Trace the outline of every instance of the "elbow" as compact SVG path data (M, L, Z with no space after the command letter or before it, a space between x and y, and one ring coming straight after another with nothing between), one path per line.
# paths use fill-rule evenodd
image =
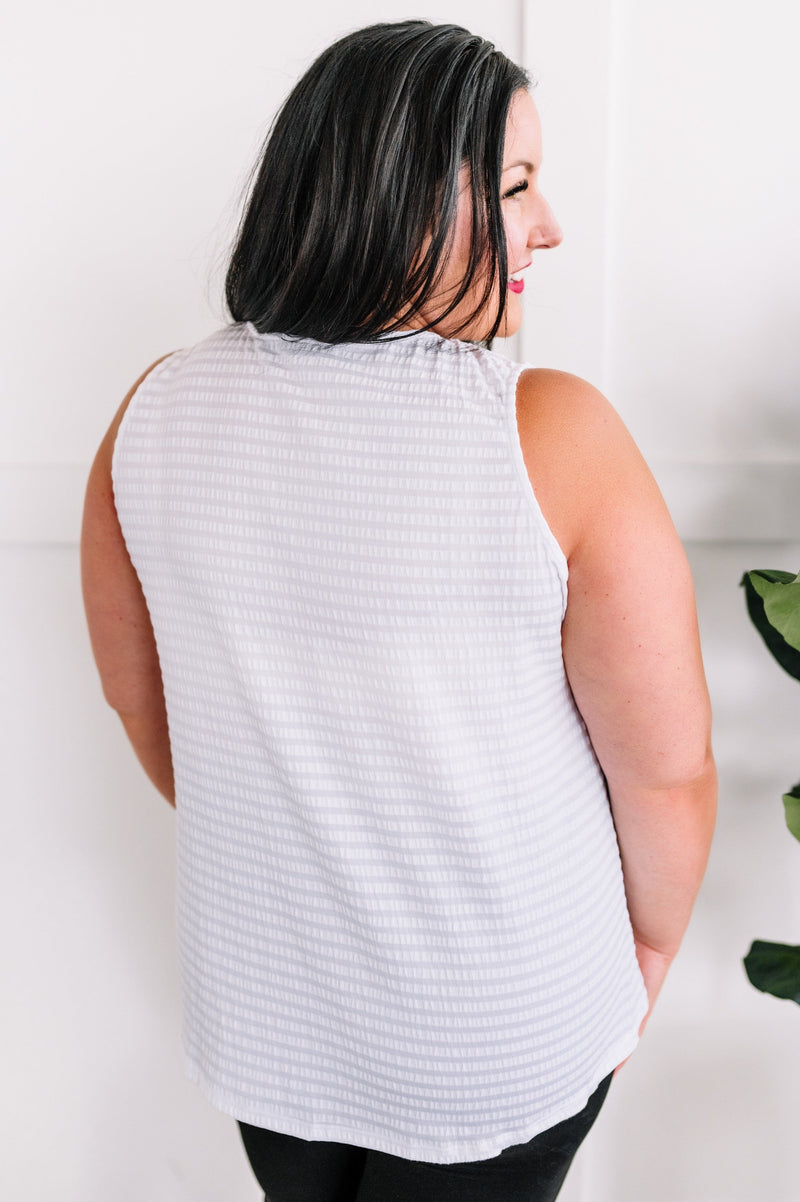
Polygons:
M612 791L616 788L641 790L645 792L663 794L688 792L705 794L716 789L716 767L711 746L709 742L694 749L684 745L638 763L630 771L617 773L605 773Z
M678 785L688 786L699 785L711 781L716 781L716 767L711 744L709 739L704 747L699 751L695 758L687 761L683 767L683 779L678 781Z
M148 717L157 714L162 715L165 709L164 691L160 673L122 673L118 671L107 671L100 674L103 697L108 706L124 721L129 718L135 721L146 721Z
M715 790L717 777L715 760L710 744L706 748L693 757L671 764L669 770L665 771L661 779L653 782L653 787L660 792L679 791L688 790L705 794L710 789Z
M716 781L716 769L711 740L710 722L704 731L690 732L681 732L672 744L662 749L657 761L652 766L653 770L649 786L659 790L676 790L700 787L704 784Z
M102 690L105 702L117 715L124 723L128 720L142 720L146 715L149 708L146 701L132 696L110 683L104 683Z
M683 775L667 783L657 785L651 793L671 806L686 807L694 814L694 821L698 824L697 829L703 832L702 839L703 846L707 846L710 842L716 823L718 795L717 769L710 746L702 759L692 766L687 765Z
M126 705L124 699L118 695L112 686L105 681L101 681L103 698L108 706L120 717L130 707Z

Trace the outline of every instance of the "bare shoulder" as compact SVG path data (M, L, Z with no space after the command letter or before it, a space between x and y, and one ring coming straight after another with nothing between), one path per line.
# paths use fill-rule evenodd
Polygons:
M521 448L529 477L543 513L568 559L586 538L592 536L620 499L620 489L635 505L660 494L635 443L610 401L588 381L564 371L537 368L524 370L519 377L516 400L517 422Z
M602 393L586 380L569 372L547 368L527 368L520 374L517 393L518 404L533 406L539 404L546 405L550 401L557 400L559 404L568 404L572 406L585 407L602 403L608 404Z
M602 449L607 449L610 442L621 441L631 445L632 441L620 418L607 398L585 379L563 371L536 368L522 371L517 388L517 418L520 436L528 445L527 449L536 457L538 447L548 449L552 442L562 462L565 456L571 460L581 460L598 452L598 438Z

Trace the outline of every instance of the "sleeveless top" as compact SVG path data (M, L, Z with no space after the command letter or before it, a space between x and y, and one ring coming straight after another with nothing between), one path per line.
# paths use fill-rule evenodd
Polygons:
M163 677L176 789L177 919L185 1068L216 1108L247 1123L308 1140L334 1141L441 1164L488 1159L580 1111L600 1081L634 1049L648 1000L636 956L606 785L565 676L560 638L567 588L567 563L540 510L521 455L516 418L516 382L524 367L480 346L427 333L344 346L259 332L250 324L233 324L158 364L136 391L119 428L111 470L120 525L152 618Z

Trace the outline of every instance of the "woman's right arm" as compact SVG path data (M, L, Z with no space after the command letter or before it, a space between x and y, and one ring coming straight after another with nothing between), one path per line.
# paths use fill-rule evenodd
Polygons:
M652 1009L668 968L681 943L706 866L716 816L716 774L710 744L710 707L700 651L693 586L685 554L656 484L623 423L605 398L587 382L566 373L536 370L523 372L518 390L518 419L523 453L542 512L565 553L569 565L568 604L562 633L564 659L569 682L606 779L620 850L627 900L640 964Z

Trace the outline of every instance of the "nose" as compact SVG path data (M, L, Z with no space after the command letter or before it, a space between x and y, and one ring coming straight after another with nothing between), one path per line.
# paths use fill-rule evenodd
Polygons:
M531 227L528 241L528 245L531 250L538 248L555 248L563 241L563 232L552 209L546 199L540 195L540 204Z

